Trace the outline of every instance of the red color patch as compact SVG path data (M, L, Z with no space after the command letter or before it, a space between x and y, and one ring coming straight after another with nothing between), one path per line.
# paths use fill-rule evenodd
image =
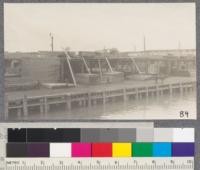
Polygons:
M112 143L92 143L92 157L112 157Z

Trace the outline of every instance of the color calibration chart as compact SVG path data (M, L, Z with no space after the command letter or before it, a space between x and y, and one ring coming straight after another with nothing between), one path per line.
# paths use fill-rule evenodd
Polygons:
M48 170L54 169L63 170L83 169L88 170L97 169L101 170L106 169L121 170L125 169L156 170L193 170L194 168L195 145L194 140L194 128L19 128L6 128L7 137L5 141L5 157L3 163L4 169L11 170L19 169L17 170L39 170L42 168Z
M77 157L190 157L194 157L194 134L193 129L170 129L172 128L162 129L157 128L151 129L94 129L96 128L88 129L78 129L73 128L51 129L48 128L44 129L27 128L29 129L8 129L8 142L6 147L7 157Z

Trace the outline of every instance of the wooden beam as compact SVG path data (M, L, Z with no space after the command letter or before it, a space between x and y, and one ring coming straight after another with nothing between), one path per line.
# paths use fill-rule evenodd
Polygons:
M111 66L110 62L106 56L105 57L106 61L111 72L113 72L112 66Z
M74 86L77 86L76 80L74 74L74 73L71 66L70 60L71 58L66 50L65 49L65 54L69 68L72 78Z
M84 57L82 56L81 56L83 60L85 66L88 73L91 74L91 72L88 66Z
M135 66L139 74L142 74L143 73L138 66L135 60L135 58L134 60L131 56L130 58L131 60Z

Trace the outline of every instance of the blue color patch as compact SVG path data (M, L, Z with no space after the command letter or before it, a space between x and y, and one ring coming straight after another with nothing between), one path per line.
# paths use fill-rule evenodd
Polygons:
M157 142L153 143L153 156L156 157L171 157L172 155L172 144L170 143Z

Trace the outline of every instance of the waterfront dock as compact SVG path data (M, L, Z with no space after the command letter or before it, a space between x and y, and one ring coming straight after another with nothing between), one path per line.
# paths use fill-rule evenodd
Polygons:
M67 111L69 111L76 107L92 107L93 105L100 104L104 105L110 102L121 101L126 102L130 100L139 100L143 98L148 98L152 96L157 97L164 95L174 96L172 95L176 93L181 95L196 90L196 82L195 77L169 77L162 81L149 80L143 81L128 80L123 82L111 84L88 85L79 85L73 88L53 89L42 88L33 90L9 92L6 92L5 98L6 112L7 118L11 113L15 114L20 117L23 116L28 116L30 112L36 112L42 114L47 114L53 110L54 106L60 107Z
M97 106L103 107L112 103L114 104L117 102L126 103L130 102L137 103L137 101L142 102L143 99L155 100L167 96L175 96L174 94L183 95L195 90L196 86L196 50L193 49L161 50L127 52L121 52L115 49L107 49L109 50L91 51L58 51L51 52L47 51L43 51L28 53L19 52L11 53L5 53L5 61L6 65L5 76L5 118L11 117L26 118L36 113L41 115L41 117L48 117L49 113L56 114L60 111L64 114L69 115L76 112L76 108L81 108L91 110Z

